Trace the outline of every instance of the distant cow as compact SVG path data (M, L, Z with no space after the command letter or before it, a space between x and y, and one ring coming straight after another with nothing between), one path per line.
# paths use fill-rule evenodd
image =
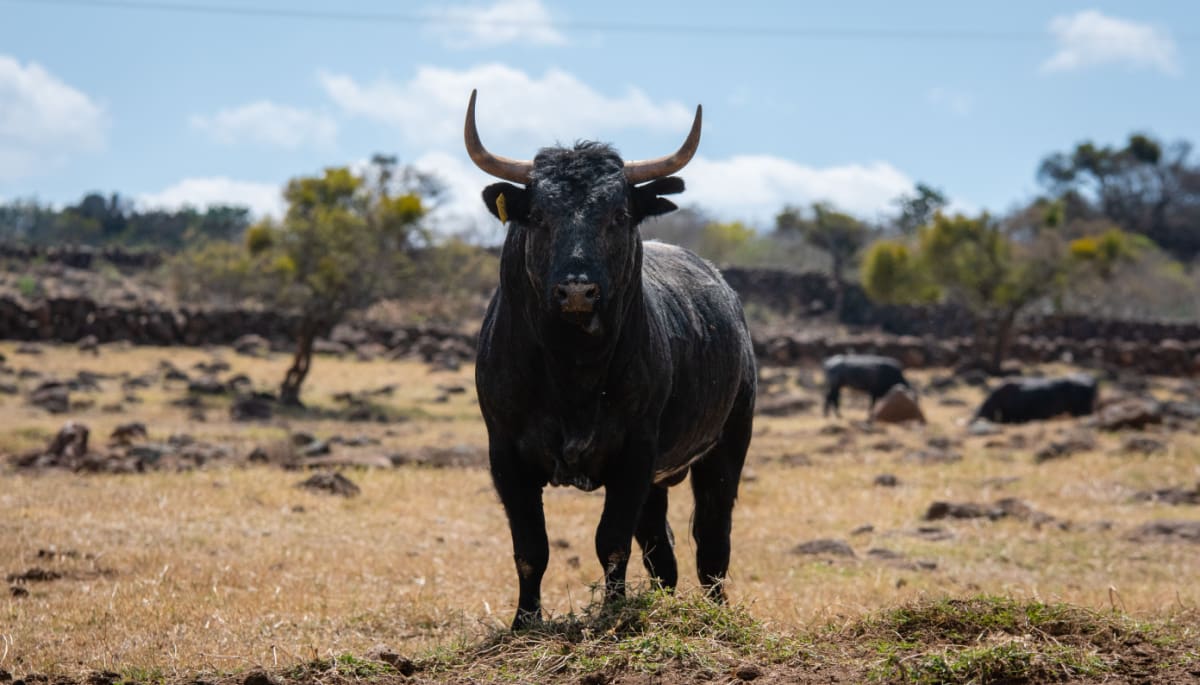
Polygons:
M834 411L835 415L840 416L840 391L843 386L853 388L867 393L870 397L870 405L868 415L873 411L876 400L882 397L896 384L911 387L903 375L899 361L890 357L871 355L855 355L836 355L825 360L823 365L826 385L826 395L824 407L824 415L828 416L830 409Z
M983 418L996 423L1021 423L1037 420L1043 420L1066 414L1076 417L1091 414L1094 410L1097 397L1097 387L1095 379L1085 374L1074 374L1056 378L1018 378L1007 380L991 391L974 416L975 419Z
M500 263L499 286L489 305L479 337L476 376L479 401L488 432L490 471L509 523L519 587L514 630L536 624L541 618L540 586L550 555L541 494L547 484L606 490L594 546L604 573L606 601L622 596L632 541L637 539L650 577L667 589L678 582L673 535L667 520L668 488L690 476L695 505L692 523L697 571L710 596L720 599L730 556L731 515L752 430L757 378L751 340L737 296L712 265L683 248L642 240L637 226L642 220L677 208L663 196L683 191L683 181L671 175L686 165L699 144L700 109L688 139L676 154L654 160L625 163L610 146L592 142L542 149L531 162L498 157L485 150L476 131L472 93L465 130L468 153L480 169L512 183L494 183L482 192L489 211L509 225Z

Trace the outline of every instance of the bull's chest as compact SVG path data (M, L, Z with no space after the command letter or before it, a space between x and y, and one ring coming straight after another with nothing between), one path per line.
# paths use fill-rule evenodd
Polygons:
M594 490L603 484L605 468L623 448L626 440L625 418L602 403L583 407L537 407L527 418L524 431L518 438L518 448L525 459L539 464L546 474L551 485L571 485L587 491Z

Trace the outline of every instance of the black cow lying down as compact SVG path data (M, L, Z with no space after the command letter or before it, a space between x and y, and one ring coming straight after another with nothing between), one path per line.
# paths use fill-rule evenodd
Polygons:
M605 576L606 601L622 596L632 540L636 538L651 578L668 589L678 582L673 535L667 520L668 488L690 475L695 504L692 526L701 583L719 601L730 558L731 515L751 434L756 391L756 370L750 337L738 298L712 266L684 248L641 240L638 225L643 219L676 209L663 195L682 192L683 181L671 175L688 163L699 143L700 108L688 139L676 154L643 162L624 162L610 146L592 142L542 149L531 163L494 156L481 145L475 125L473 92L468 108L465 133L468 151L480 169L511 182L491 185L482 193L488 209L509 226L501 258L499 288L491 300L479 338L476 373L478 395L489 438L490 470L510 525L520 594L513 629L540 621L540 585L550 557L541 496L546 485L571 485L586 490L606 488L594 546Z
M877 399L881 398L895 385L899 384L907 387L911 387L903 375L899 361L890 357L871 355L851 355L836 355L825 360L823 366L825 376L826 392L824 415L828 416L830 409L834 411L835 415L840 416L840 391L843 386L852 388L868 393L870 397L869 416Z
M1094 378L1085 374L1072 374L1056 378L1019 378L1007 380L991 391L976 413L974 419L983 418L996 423L1022 423L1035 420L1045 420L1065 414L1080 416L1091 414L1094 410L1097 397L1097 385Z

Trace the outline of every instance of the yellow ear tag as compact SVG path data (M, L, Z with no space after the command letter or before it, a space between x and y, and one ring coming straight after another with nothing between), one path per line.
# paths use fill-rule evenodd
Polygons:
M503 223L508 223L508 218L506 208L506 200L505 195L502 193L496 197L495 203L499 219Z

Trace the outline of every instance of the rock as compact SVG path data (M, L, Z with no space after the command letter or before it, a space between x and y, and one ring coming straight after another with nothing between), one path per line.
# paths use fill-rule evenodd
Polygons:
M184 372L178 368L171 362L167 360L161 360L159 363L159 370L162 374L163 380L174 381L181 381L185 382L189 381L189 376ZM150 379L147 379L145 385L139 387L148 387Z
M1154 454L1165 453L1168 447L1166 443L1159 439L1144 435L1133 435L1125 438L1119 450L1124 453L1135 453L1147 455Z
M215 376L231 369L231 365L223 359L218 358L214 358L205 363L204 361L193 363L193 368L207 376Z
M131 444L136 439L144 439L148 438L148 432L144 423L140 422L131 422L118 425L111 433L109 439L109 445L122 446Z
M833 539L818 539L802 543L793 548L792 553L806 555L829 555L854 557L855 554L852 548L844 541Z
M1146 501L1163 503L1173 505L1200 505L1200 482L1190 490L1179 487L1166 488L1150 491L1142 491L1135 494L1134 499L1138 501Z
M51 413L66 413L70 408L70 393L66 385L55 381L51 381L42 384L31 393L29 397L30 404L37 406Z
M321 440L315 440L304 446L301 452L304 457L313 457L327 455L331 453L331 449L328 443Z
M244 334L233 341L232 346L236 353L248 356L257 357L265 356L270 351L270 343L265 337L255 334Z
M1052 460L1064 458L1079 453L1089 451L1095 448L1095 443L1091 436L1086 434L1079 434L1072 436L1066 436L1051 442L1040 449L1034 455L1034 463L1041 463Z
M31 355L39 355L43 354L43 350L41 346L34 343L22 343L16 347L14 351L18 354Z
M930 504L922 519L931 521L948 518L966 519L975 518L990 518L995 519L1004 515L993 508L981 504L969 502L965 503L955 503L940 501L936 501Z
M971 422L967 427L967 431L969 435L978 437L994 435L999 433L1003 430L995 424L982 417Z
M266 463L270 461L268 453L262 447L256 446L249 454L247 457L247 461L251 463Z
M874 481L873 480L874 485L884 487L896 487L899 483L898 479L894 474L886 473L875 476Z
M243 680L242 685L282 685L281 681L274 676L262 670L254 670L247 674Z
M792 394L778 397L766 398L756 403L754 413L765 416L786 416L809 411L815 406L816 401L810 397Z
M237 396L231 404L230 409L230 417L235 421L269 420L272 416L275 403L275 397L268 393L255 393Z
M80 339L76 344L77 349L82 353L85 352L89 352L97 356L99 355L99 339L94 335L87 335Z
M377 644L368 650L364 655L365 658L391 665L402 675L409 676L416 672L417 669L415 663L410 659L396 652L385 645Z
M962 460L962 456L955 452L940 450L916 450L906 454L903 458L905 461L916 462L920 464L943 464L954 463Z
M924 423L925 418L917 402L915 392L909 388L896 384L881 399L876 402L872 415L872 420L884 423L901 423L913 421Z
M742 681L748 682L759 678L762 674L762 669L756 665L750 664L745 664L736 668L734 673L735 677Z
M319 338L313 342L313 354L327 354L334 355L340 358L349 352L349 347L344 343Z
M1151 424L1161 424L1163 420L1162 410L1156 401L1146 399L1129 399L1109 405L1100 410L1096 418L1097 425L1102 429L1108 431L1113 431L1125 429L1135 429L1140 430Z
M1178 541L1196 543L1200 543L1200 521L1195 520L1177 521L1164 520L1148 523L1140 526L1131 533L1130 538L1137 541L1147 542L1156 539L1166 541Z
M298 431L291 434L290 441L293 446L300 447L312 444L317 441L316 437L309 433L301 431Z
M46 449L46 454L59 458L70 460L78 460L87 454L88 450L89 429L86 425L73 421L68 421L51 441Z
M207 376L202 378L190 381L187 387L188 392L192 394L203 395L219 395L227 393L229 389L226 385L212 376Z
M339 496L350 497L358 495L361 491L357 485L340 473L336 472L320 472L297 484L298 487L320 492L325 492Z

